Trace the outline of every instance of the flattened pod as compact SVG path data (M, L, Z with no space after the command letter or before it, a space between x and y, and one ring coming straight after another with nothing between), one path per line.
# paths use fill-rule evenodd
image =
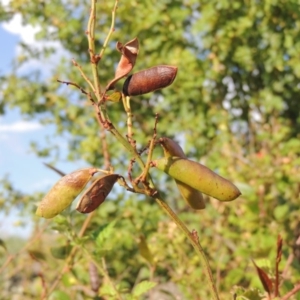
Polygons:
M124 83L123 88L123 93L127 96L131 96L142 95L160 89L164 88L170 85L174 80L176 76L178 67L164 65L160 65L135 73L128 77Z
M176 184L180 193L183 198L189 205L191 207L196 210L204 209L205 208L205 204L202 193L199 191L180 181L175 179ZM166 159L167 158L172 156L176 156L182 158L186 158L186 156L181 147L176 142L171 139L166 137L163 137L159 139L159 140L163 148Z
M75 171L62 177L51 189L43 199L40 203L37 209L36 214L38 216L46 218L52 218L67 208L83 189L91 178L98 170L94 168L87 168Z
M77 205L76 210L82 213L89 213L93 211L102 203L103 203L107 196L110 192L113 186L120 176L117 174L111 174L102 177L96 180L95 181L85 192L82 196Z
M241 193L235 185L226 179L213 172L213 171L202 165L196 162L187 159L176 157L171 157L167 158L164 158L153 161L153 165L159 169L163 171L175 179L176 179L195 189L215 198L221 201L231 201L237 198Z

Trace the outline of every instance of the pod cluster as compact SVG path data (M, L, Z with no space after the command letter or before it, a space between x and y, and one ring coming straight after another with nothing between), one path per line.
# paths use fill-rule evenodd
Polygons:
M57 182L40 202L36 211L36 215L45 218L53 218L67 208L83 190L91 179L94 174L99 171L95 168L85 168L73 172L64 176ZM110 174L97 179L90 186L83 194L78 203L76 209L82 213L89 213L96 209L106 198L113 186L120 176L116 174Z

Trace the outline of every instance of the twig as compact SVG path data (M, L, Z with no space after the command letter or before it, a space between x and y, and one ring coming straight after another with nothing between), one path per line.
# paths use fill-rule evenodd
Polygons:
M112 11L112 17L111 26L109 31L107 35L103 45L100 53L99 54L99 59L101 59L103 55L108 43L111 36L115 29L114 30L115 21L116 11L118 7L118 0L116 0Z
M209 288L211 293L214 300L219 300L219 298L217 290L215 286L214 281L209 263L207 259L203 249L200 243L199 242L198 234L195 234L195 232L191 233L185 225L165 202L161 199L157 197L155 199L156 201L159 205L165 212L176 224L181 230L184 234L187 237L197 253L199 255L201 263L204 268L205 277L208 282Z
M81 87L77 84L69 81L62 81L58 79L57 78L57 82L63 83L63 84L75 86L77 88L84 94L88 97L91 102L94 103L94 101L90 93L87 92Z
M133 116L131 111L130 102L130 97L123 94L122 93L122 98L124 109L127 114L127 128L128 132L127 137L129 142L132 146L132 147L136 149L136 142L133 138L133 132L132 127L133 129L132 122L132 116Z
M104 167L105 169L109 169L110 165L110 157L109 148L107 142L105 128L104 130L103 126L100 126L100 136L102 143L102 152L104 159Z
M151 138L147 160L145 167L142 174L137 180L137 181L139 180L143 183L145 183L148 175L152 159L153 151L155 147L156 143L157 132L158 114L156 114L155 118L155 122L152 139Z
M279 235L278 234L277 243L277 253L276 257L275 272L275 291L274 296L277 297L279 296L279 264L281 260L282 254L282 245L283 241L281 236Z
M291 296L295 295L299 290L300 292L300 282L296 284L293 289L284 296L280 299L282 300L288 300Z
M96 91L94 86L91 81L84 72L82 68L75 60L76 59L72 59L72 62L75 67L77 67L81 75L90 86L92 90L94 93L95 95L96 93Z
M95 34L96 11L96 0L91 0L91 10L90 17L88 23L88 27L87 31L88 35L88 39L90 58L91 65L92 69L94 85L95 89L94 90L95 95L98 99L98 103L100 103L101 99L101 90L99 78L98 73L97 64L100 59L98 56L95 56L95 42L94 38Z
M0 270L0 274L9 264L9 263L13 261L16 257L22 253L27 250L27 248L31 246L35 241L39 239L47 228L50 222L48 221L47 220L45 224L40 231L35 234L33 238L26 243L17 253L13 255L9 255L4 263L1 267Z

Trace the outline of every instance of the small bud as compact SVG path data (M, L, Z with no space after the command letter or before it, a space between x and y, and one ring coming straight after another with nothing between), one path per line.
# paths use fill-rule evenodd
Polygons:
M79 201L77 205L76 210L82 213L89 213L93 211L102 203L103 203L107 196L109 194L113 187L115 183L119 178L120 176L117 174L111 174L98 178L100 179L96 179L94 183L86 190Z
M83 189L91 178L98 170L94 168L87 168L85 169L78 170L64 176L55 184L43 199L40 203L37 209L36 214L38 216L46 218L52 218L67 208Z
M131 96L142 95L160 89L164 88L170 85L174 80L177 74L177 67L164 65L159 65L136 73L128 77L124 83L123 88L123 93L127 96Z

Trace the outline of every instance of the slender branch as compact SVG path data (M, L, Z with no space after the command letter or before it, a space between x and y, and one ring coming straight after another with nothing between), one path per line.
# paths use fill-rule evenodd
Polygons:
M100 138L102 142L102 152L104 159L104 167L105 169L109 169L110 165L110 156L108 144L107 142L105 128L104 130L103 126L100 126Z
M155 118L155 122L153 135L151 141L150 140L149 150L145 167L142 174L138 180L139 180L144 183L146 181L149 171L152 159L153 152L156 144L157 130L158 114L156 114Z
M103 55L108 43L111 36L115 29L114 30L115 21L116 11L118 7L118 0L116 0L112 11L112 17L111 26L109 31L107 35L103 45L102 48L101 52L99 54L99 58L101 59Z
M94 103L94 99L92 98L91 94L87 92L81 87L77 84L69 81L64 81L57 79L57 82L62 83L67 85L71 85L76 87L77 88L85 95L86 95L91 102Z
M94 86L91 81L84 72L81 66L73 59L72 58L72 62L74 66L78 69L81 75L90 86L93 92L96 94L96 90L95 90ZM72 85L74 85L78 87L78 85L74 84ZM83 90L80 87L78 88L81 90ZM70 82L69 84L71 84Z
M95 57L95 32L96 12L96 0L92 0L91 3L91 11L89 20L88 25L87 34L88 32L88 42L89 46L90 60L92 68L93 80L94 80L95 94L98 100L99 104L101 100L101 90L99 78L98 73L97 64L100 58L99 57Z
M9 264L11 262L19 255L25 251L37 240L39 239L47 228L50 222L48 221L47 220L45 224L41 229L41 230L36 233L33 237L33 238L28 241L17 253L13 255L9 255L6 260L3 264L0 269L0 275L2 272Z
M296 294L296 293L300 291L300 282L296 284L293 289L280 299L283 300L287 300L292 296Z
M274 292L275 297L279 296L279 283L280 285L279 278L279 264L281 260L282 254L282 245L283 241L280 235L278 235L277 240L277 253L276 257L275 272L275 294Z
M185 225L172 210L167 204L167 203L160 199L161 198L156 197L155 199L158 204L164 211L176 224L181 230L184 234L187 237L197 253L199 255L201 263L204 268L205 278L207 279L210 291L214 300L219 300L219 298L217 290L215 286L214 281L209 263L202 247L200 244L198 236L193 230L192 234Z
M127 137L129 142L132 146L132 147L136 149L136 143L133 138L133 132L132 127L133 129L132 120L132 116L133 116L131 111L130 102L130 97L123 94L122 93L122 98L124 109L127 114L127 128L128 132Z

